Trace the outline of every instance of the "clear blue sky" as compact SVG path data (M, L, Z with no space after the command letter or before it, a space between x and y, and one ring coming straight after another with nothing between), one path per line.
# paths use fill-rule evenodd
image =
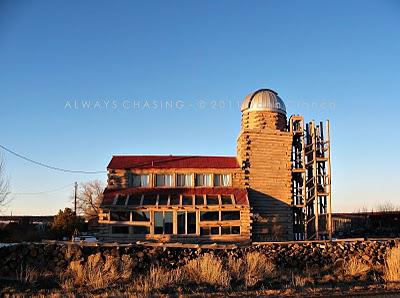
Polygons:
M247 93L263 87L275 89L287 104L288 114L302 114L309 120L331 120L334 211L351 211L363 206L373 207L381 201L399 202L399 138L398 123L400 84L400 5L398 1L301 1L141 1L0 1L0 117L2 124L0 143L26 156L60 167L83 170L104 170L113 154L177 154L236 155L236 138L240 129L240 112L237 105ZM30 164L7 153L3 153L12 188L15 193L52 190L76 181L80 182L97 178L105 181L106 175L79 175L55 172ZM50 214L70 204L71 187L61 191L37 196L15 195L6 212L17 214ZM147 100L180 100L185 104L183 109L123 108L125 100L143 102ZM67 102L115 100L117 107L69 108ZM212 99L234 105L212 110Z

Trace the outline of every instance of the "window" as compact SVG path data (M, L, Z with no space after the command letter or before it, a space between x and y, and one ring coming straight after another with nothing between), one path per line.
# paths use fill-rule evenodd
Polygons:
M156 186L159 187L171 187L172 185L172 174L156 174Z
M150 234L150 227L148 226L132 226L132 233L135 234Z
M177 225L178 234L195 234L196 232L196 213L192 212L178 211L177 214L177 221L178 227Z
M230 186L231 182L231 175L229 174L214 174L214 186Z
M177 174L176 177L176 186L181 187L192 187L193 185L193 175L191 174Z
M200 214L200 220L203 221L218 221L219 219L219 212L217 211L201 211Z
M182 205L193 205L193 197L191 196L183 196L182 199Z
M195 205L204 205L204 196L202 195L196 195L195 198Z
M110 215L110 220L113 221L130 221L130 212L111 212Z
M219 235L220 226L219 228L219 226L217 227L201 227L200 230L200 234L201 236L208 235Z
M154 233L157 234L173 234L173 212L171 211L163 211L165 212L159 211L155 211L154 214Z
M144 195L143 204L144 205L155 205L156 203L156 199L157 199L156 195Z
M130 177L131 177L130 183L132 187L148 187L150 183L150 175L148 174L138 174L132 173Z
M226 227L221 227L221 233L222 235L233 234L240 234L240 226L224 226Z
M128 201L127 205L132 206L140 206L141 200L141 195L130 195L128 199Z
M133 210L132 213L132 221L150 222L150 213L147 211L141 211Z
M127 226L113 226L112 229L112 234L129 234L129 227Z
M195 185L198 186L205 187L203 186L210 187L212 186L211 174L196 174L195 181Z
M164 206L167 205L168 201L168 195L159 195L159 201L158 205L160 206Z
M222 195L221 197L221 201L222 205L232 205L232 197L228 195Z
M221 220L240 220L240 211L221 211Z
M219 205L219 201L218 196L215 196L207 195L207 205Z
M123 195L118 195L118 197L116 201L115 205L125 205L127 197Z
M180 205L180 196L178 195L171 195L170 200L170 205L172 205L177 206L175 205Z

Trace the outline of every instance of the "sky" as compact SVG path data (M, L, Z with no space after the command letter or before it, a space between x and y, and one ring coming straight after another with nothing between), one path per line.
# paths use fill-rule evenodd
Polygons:
M396 1L158 1L0 1L0 144L32 159L66 169L104 172L113 154L135 154L236 155L236 137L240 130L240 103L248 93L261 88L270 88L277 91L286 104L288 115L301 114L308 120L331 120L332 196L334 211L354 211L363 207L372 208L383 202L399 203L400 142L397 119L400 107L400 3ZM106 181L106 174L77 174L54 171L32 164L3 151L2 155L13 194L4 214L53 214L71 204L74 180L79 183L95 179Z

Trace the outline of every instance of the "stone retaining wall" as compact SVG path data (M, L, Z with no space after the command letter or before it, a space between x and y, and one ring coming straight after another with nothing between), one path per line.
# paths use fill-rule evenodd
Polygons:
M274 262L277 266L291 268L300 270L304 268L321 268L321 266L330 265L348 260L352 257L356 257L371 265L383 265L386 253L393 247L398 245L399 239L374 241L316 242L268 243L225 249L168 247L153 247L141 245L119 246L81 246L77 244L37 243L23 243L5 247L0 247L0 276L12 276L24 267L30 267L58 273L66 269L71 261L80 261L85 262L91 254L101 253L102 257L111 256L122 259L129 257L133 262L133 270L138 273L146 271L152 265L160 265L170 269L184 264L189 260L208 252L217 255L223 260L232 255L238 258L249 252L256 251L264 254Z

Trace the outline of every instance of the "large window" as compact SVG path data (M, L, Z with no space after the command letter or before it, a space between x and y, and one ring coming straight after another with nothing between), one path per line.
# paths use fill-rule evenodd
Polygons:
M229 174L214 174L214 186L230 186L231 184L231 175Z
M177 174L176 177L176 186L179 187L192 187L193 185L193 175L191 174Z
M143 196L139 195L130 195L128 199L128 201L127 205L130 206L140 206L141 202L141 197Z
M211 179L212 175L210 174L196 174L195 179L195 184L196 186L205 187L211 187L212 185L212 181Z
M221 211L221 220L240 220L240 211Z
M156 179L155 183L157 187L171 187L172 185L172 181L173 175L171 174L156 174Z
M177 224L178 224L177 228L178 234L195 234L196 232L196 213L194 212L178 211L177 214Z
M132 187L148 187L150 183L150 175L146 174L138 174L132 173L131 176L131 183L130 183Z
M115 205L125 205L126 203L126 199L128 198L124 195L118 195L117 199L115 203Z
M155 211L154 214L154 233L157 234L173 234L173 212L171 211Z

